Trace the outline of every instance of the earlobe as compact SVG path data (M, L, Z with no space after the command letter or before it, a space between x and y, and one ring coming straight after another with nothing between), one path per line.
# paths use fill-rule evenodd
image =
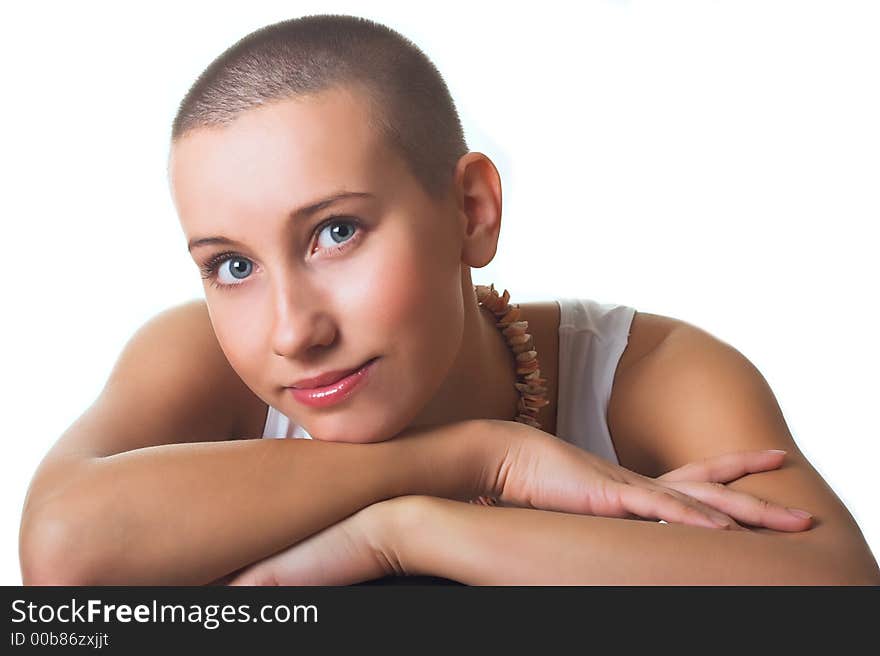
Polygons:
M471 152L461 157L457 164L455 174L455 191L462 224L462 261L470 266L480 268L487 265L494 257L500 232L501 214L501 182L497 169L487 156L478 152Z

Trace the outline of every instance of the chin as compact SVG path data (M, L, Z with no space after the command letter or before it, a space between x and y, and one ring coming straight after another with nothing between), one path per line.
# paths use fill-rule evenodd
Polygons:
M360 423L356 429L351 429L346 427L342 427L337 430L331 430L325 431L318 429L314 432L308 431L313 440L329 442L352 443L362 444L377 443L388 441L396 437L397 433L390 433L386 431L374 431Z

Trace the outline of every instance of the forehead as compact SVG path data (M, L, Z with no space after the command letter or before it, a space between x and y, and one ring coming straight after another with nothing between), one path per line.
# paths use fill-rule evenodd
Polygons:
M390 151L370 122L366 97L350 89L336 88L313 95L280 101L245 112L228 125L193 130L173 145L169 165L172 192L182 218L201 213L205 206L222 202L224 208L239 212L261 212L281 204L305 202L318 195L348 188L378 189L391 173L399 185L400 159Z

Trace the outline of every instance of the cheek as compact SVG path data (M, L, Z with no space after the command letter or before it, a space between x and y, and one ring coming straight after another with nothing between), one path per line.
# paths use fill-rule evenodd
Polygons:
M432 238L397 250L377 262L361 289L362 316L371 317L369 331L378 342L374 346L386 354L395 356L396 383L412 390L421 389L427 398L448 373L460 348L464 310L461 291L461 268L455 255Z
M445 244L441 244L440 235L402 232L387 240L388 247L370 263L370 269L356 285L356 292L350 300L363 311L359 315L372 317L371 333L391 338L394 342L410 340L412 336L421 336L420 341L440 342L448 324L460 318L461 307L460 276L460 265L456 257Z
M384 332L393 331L403 323L407 323L409 318L421 311L425 292L422 288L420 272L416 262L409 256L384 259L377 268L373 278L372 291L365 290L364 299L368 299L369 306L367 310L375 319L376 323Z
M221 311L213 317L214 331L221 349L231 366L242 380L252 389L260 390L260 381L259 372L264 358L262 339L249 324L240 320L238 315L230 305L229 311L225 313Z

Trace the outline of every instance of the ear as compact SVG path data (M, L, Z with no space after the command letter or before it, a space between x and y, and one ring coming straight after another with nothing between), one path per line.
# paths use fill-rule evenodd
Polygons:
M469 152L460 158L456 166L454 177L454 187L462 232L462 262L472 267L479 268L487 265L494 258L500 231L502 200L501 182L497 169L487 156L478 152Z

